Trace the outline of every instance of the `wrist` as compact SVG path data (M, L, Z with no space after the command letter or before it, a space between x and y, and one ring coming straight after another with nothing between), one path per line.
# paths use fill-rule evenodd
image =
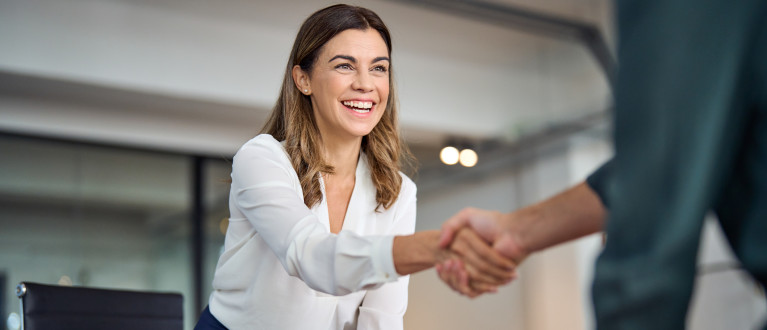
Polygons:
M439 247L439 238L440 232L435 229L430 231L425 231L417 232L411 235L403 236L395 236L392 250L395 267L398 274L403 275L407 275L433 267L438 260L438 256L441 250Z
M514 253L521 256L526 256L536 251L536 244L535 240L536 226L539 222L538 221L542 216L542 210L536 206L530 206L511 213L504 214L503 222L507 225L505 230L510 236Z

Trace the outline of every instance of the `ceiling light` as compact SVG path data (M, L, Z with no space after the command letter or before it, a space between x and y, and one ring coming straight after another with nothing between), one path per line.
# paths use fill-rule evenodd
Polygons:
M472 167L476 165L478 160L478 157L476 152L471 149L465 149L460 152L460 156L459 157L461 165L465 166L466 167Z
M451 146L447 146L442 149L440 153L440 158L442 162L448 165L452 165L457 163L459 159L459 152L456 148Z

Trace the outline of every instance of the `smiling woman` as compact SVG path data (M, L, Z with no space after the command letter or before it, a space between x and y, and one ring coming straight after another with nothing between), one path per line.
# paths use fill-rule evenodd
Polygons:
M408 274L429 268L450 258L460 260L482 289L489 290L512 279L514 264L502 257L471 231L462 231L447 251L438 247L438 231L415 232L416 186L408 177L400 172L401 155L410 155L400 137L397 120L397 99L391 76L391 43L388 29L377 15L368 9L345 5L337 5L320 10L309 17L300 28L287 65L280 95L263 132L243 145L234 157L230 195L230 215L223 253L218 261L208 308L203 311L196 329L402 329L407 300Z

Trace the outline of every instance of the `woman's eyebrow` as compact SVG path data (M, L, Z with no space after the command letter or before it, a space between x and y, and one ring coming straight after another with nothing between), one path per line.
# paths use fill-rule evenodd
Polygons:
M336 59L345 59L352 62L352 63L356 63L357 61L354 57L347 55L337 55L335 56L328 61L331 62Z
M337 55L333 57L327 62L331 62L337 59L344 59L349 61L353 63L357 63L357 61L355 57L347 55ZM371 63L375 63L381 61L386 61L391 62L389 57L383 56L382 56L374 58L371 62Z

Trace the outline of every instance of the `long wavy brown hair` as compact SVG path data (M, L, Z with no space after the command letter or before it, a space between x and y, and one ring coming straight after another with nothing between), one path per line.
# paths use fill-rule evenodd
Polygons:
M285 141L285 146L293 167L298 174L303 191L304 202L309 208L322 200L319 178L320 173L333 173L335 169L323 159L320 144L322 140L314 118L310 97L301 93L294 82L291 69L298 64L304 72L310 73L323 46L336 35L348 29L364 30L371 28L378 31L386 44L390 59L392 49L390 33L380 17L372 11L361 7L339 4L319 10L306 19L299 30L288 61L279 97L267 122L261 132L270 134L279 141ZM376 188L377 210L380 206L388 209L395 202L400 191L402 178L399 174L401 161L412 162L414 158L402 140L398 126L398 99L390 65L389 76L389 93L386 110L380 121L367 136L363 136L361 148L366 154L371 171L372 180Z

